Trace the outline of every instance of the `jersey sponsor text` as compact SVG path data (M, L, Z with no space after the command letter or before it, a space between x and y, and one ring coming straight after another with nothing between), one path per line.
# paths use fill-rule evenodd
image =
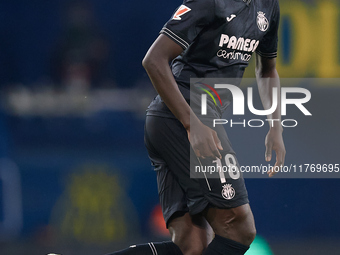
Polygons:
M221 36L219 44L220 47L226 46L228 49L241 50L239 51L253 52L255 51L259 44L259 42L258 40L246 38L246 39L242 37L236 38L238 37L234 36L229 37L229 36L225 34L221 34Z

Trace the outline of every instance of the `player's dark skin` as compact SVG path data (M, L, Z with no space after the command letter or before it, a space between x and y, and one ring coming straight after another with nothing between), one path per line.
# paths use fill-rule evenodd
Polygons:
M183 49L176 43L165 35L161 34L155 41L147 53L143 61L143 65L147 72L155 88L167 106L176 117L183 125L187 131L189 140L192 147L198 157L207 158L222 158L219 151L223 149L216 132L203 124L193 112L179 90L170 68L169 62L182 53ZM170 220L169 225L169 230L173 241L182 251L184 255L196 255L201 254L213 238L213 232L221 236L241 243L249 246L255 237L256 232L254 220L249 204L246 204L235 208L229 209L208 208L200 214L192 216L187 213L184 215ZM276 63L275 59L264 58L256 55L256 75L261 99L265 109L271 108L272 102L272 88L280 86L278 74L276 70ZM285 149L282 137L282 128L279 122L275 122L270 128L265 140L266 149L265 156L265 161L270 161L272 157L272 151L274 150L276 154L276 161L275 166L279 166L283 165L285 156ZM267 118L269 119L281 119L280 114L280 106L276 111ZM267 173L270 177L275 174L272 170Z

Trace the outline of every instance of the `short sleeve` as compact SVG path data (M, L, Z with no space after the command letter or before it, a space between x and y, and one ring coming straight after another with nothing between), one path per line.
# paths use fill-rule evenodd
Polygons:
M257 54L263 57L272 58L276 58L277 56L278 40L278 31L280 15L280 11L278 1L276 0L270 21L269 25L269 29L261 40L259 44L259 46L256 51Z
M188 48L205 26L209 25L213 21L215 12L214 9L215 7L214 0L184 0L182 5L178 7L174 13L171 18L164 26L160 32L162 34L164 34L169 37L177 43L184 49Z

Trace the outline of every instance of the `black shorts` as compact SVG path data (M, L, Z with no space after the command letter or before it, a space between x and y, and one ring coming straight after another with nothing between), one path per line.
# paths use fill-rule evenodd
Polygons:
M239 167L237 160L226 133L222 125L218 125L215 129L222 144L223 150L221 152L222 158L219 162L206 159L199 161L195 155L189 143L187 132L183 126L177 119L154 116L147 116L145 127L145 144L147 148L152 165L157 173L158 191L164 218L167 224L170 218L176 213L182 213L189 212L193 215L201 212L208 206L220 208L232 208L240 206L249 202L247 191L245 187L244 180L240 172L235 172L235 167L231 171L227 171L227 165ZM217 172L211 167L209 172L205 166L216 166L215 170L221 170ZM219 163L220 168L216 167Z

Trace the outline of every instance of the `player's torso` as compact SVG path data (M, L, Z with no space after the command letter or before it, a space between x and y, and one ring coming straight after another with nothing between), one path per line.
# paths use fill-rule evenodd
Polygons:
M173 63L173 70L176 77L176 70L180 70L182 76L189 77L197 76L204 77L241 77L245 68L248 64L251 57L257 48L261 40L268 30L270 25L274 2L276 0L252 0L248 5L242 0L215 0L215 16L212 23L204 28L185 52Z

